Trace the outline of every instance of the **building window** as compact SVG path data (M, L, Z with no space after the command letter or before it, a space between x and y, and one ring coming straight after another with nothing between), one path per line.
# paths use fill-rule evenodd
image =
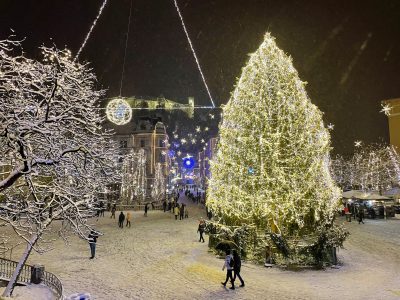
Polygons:
M121 140L120 143L120 148L127 148L127 141L125 140Z
M146 144L144 139L141 139L140 142L140 147L143 148L144 148Z

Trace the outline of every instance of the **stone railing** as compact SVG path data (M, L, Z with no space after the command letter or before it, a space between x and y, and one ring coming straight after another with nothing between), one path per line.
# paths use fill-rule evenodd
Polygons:
M45 271L44 270L42 278L42 283L49 287L53 291L56 296L56 299L63 299L63 287L61 282L59 278L55 275L49 272ZM0 258L0 278L4 280L9 281L12 276L14 271L19 263L17 262L2 258ZM21 272L18 278L17 283L25 285L31 283L31 278L32 274L33 266L26 264L22 268Z

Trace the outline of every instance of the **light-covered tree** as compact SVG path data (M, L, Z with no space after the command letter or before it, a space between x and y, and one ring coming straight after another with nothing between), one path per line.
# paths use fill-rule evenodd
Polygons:
M155 168L155 175L151 194L153 202L154 201L159 202L163 200L165 196L166 192L166 183L165 176L163 173L163 167L161 163L156 163Z
M122 176L121 193L122 201L124 201L128 204L132 204L136 199L140 202L144 200L146 196L146 154L143 148L137 151L133 150L124 157L122 168Z
M23 52L18 41L12 40L0 41L0 163L5 171L0 182L0 220L11 226L19 237L26 241L27 247L3 295L9 296L24 264L32 250L42 252L48 249L45 238L45 233L54 230L65 240L71 232L85 239L92 228L88 221L96 205L97 193L104 189L107 184L114 180L113 171L115 166L114 153L118 153L110 138L110 134L102 130L103 118L100 114L98 101L103 92L96 89L96 78L87 65L74 62L69 51L42 47L43 60L28 59ZM53 220L62 220L62 224L52 227Z
M343 188L357 189L367 191L381 191L391 189L392 187L400 185L400 161L399 156L393 146L387 146L379 144L372 144L370 145L357 147L353 155L347 159L340 156L336 156L332 163L332 174L338 184Z
M219 140L216 157L212 163L207 202L208 208L212 210L214 218L220 224L231 226L254 226L259 230L274 234L282 241L307 237L314 246L340 245L346 234L335 227L334 218L340 196L340 191L331 177L329 166L330 136L322 121L322 113L309 99L305 90L305 83L300 80L290 57L277 47L273 37L267 33L263 42L257 51L251 55L248 63L243 69L231 98L223 110L223 119L220 125Z

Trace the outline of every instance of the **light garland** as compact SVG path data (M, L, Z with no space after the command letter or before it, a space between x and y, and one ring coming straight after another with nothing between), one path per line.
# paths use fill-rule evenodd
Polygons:
M130 122L132 117L132 111L130 106L127 101L121 98L117 98L112 100L108 103L108 104L106 108L106 113L108 120L112 122L117 125L124 125Z

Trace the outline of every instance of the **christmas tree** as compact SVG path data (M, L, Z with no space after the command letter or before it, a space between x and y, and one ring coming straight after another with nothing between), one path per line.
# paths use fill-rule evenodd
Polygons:
M310 247L323 243L320 247L341 245L347 233L340 228L336 228L333 221L341 193L330 176L329 166L330 136L322 121L322 113L309 99L305 90L305 83L300 80L297 72L293 67L291 58L278 48L273 38L267 33L263 42L257 51L251 55L248 63L244 68L229 102L223 109L223 120L220 125L218 151L212 163L207 202L208 208L213 212L214 220L220 225L231 227L250 226L278 237L284 245L288 240L308 238Z

